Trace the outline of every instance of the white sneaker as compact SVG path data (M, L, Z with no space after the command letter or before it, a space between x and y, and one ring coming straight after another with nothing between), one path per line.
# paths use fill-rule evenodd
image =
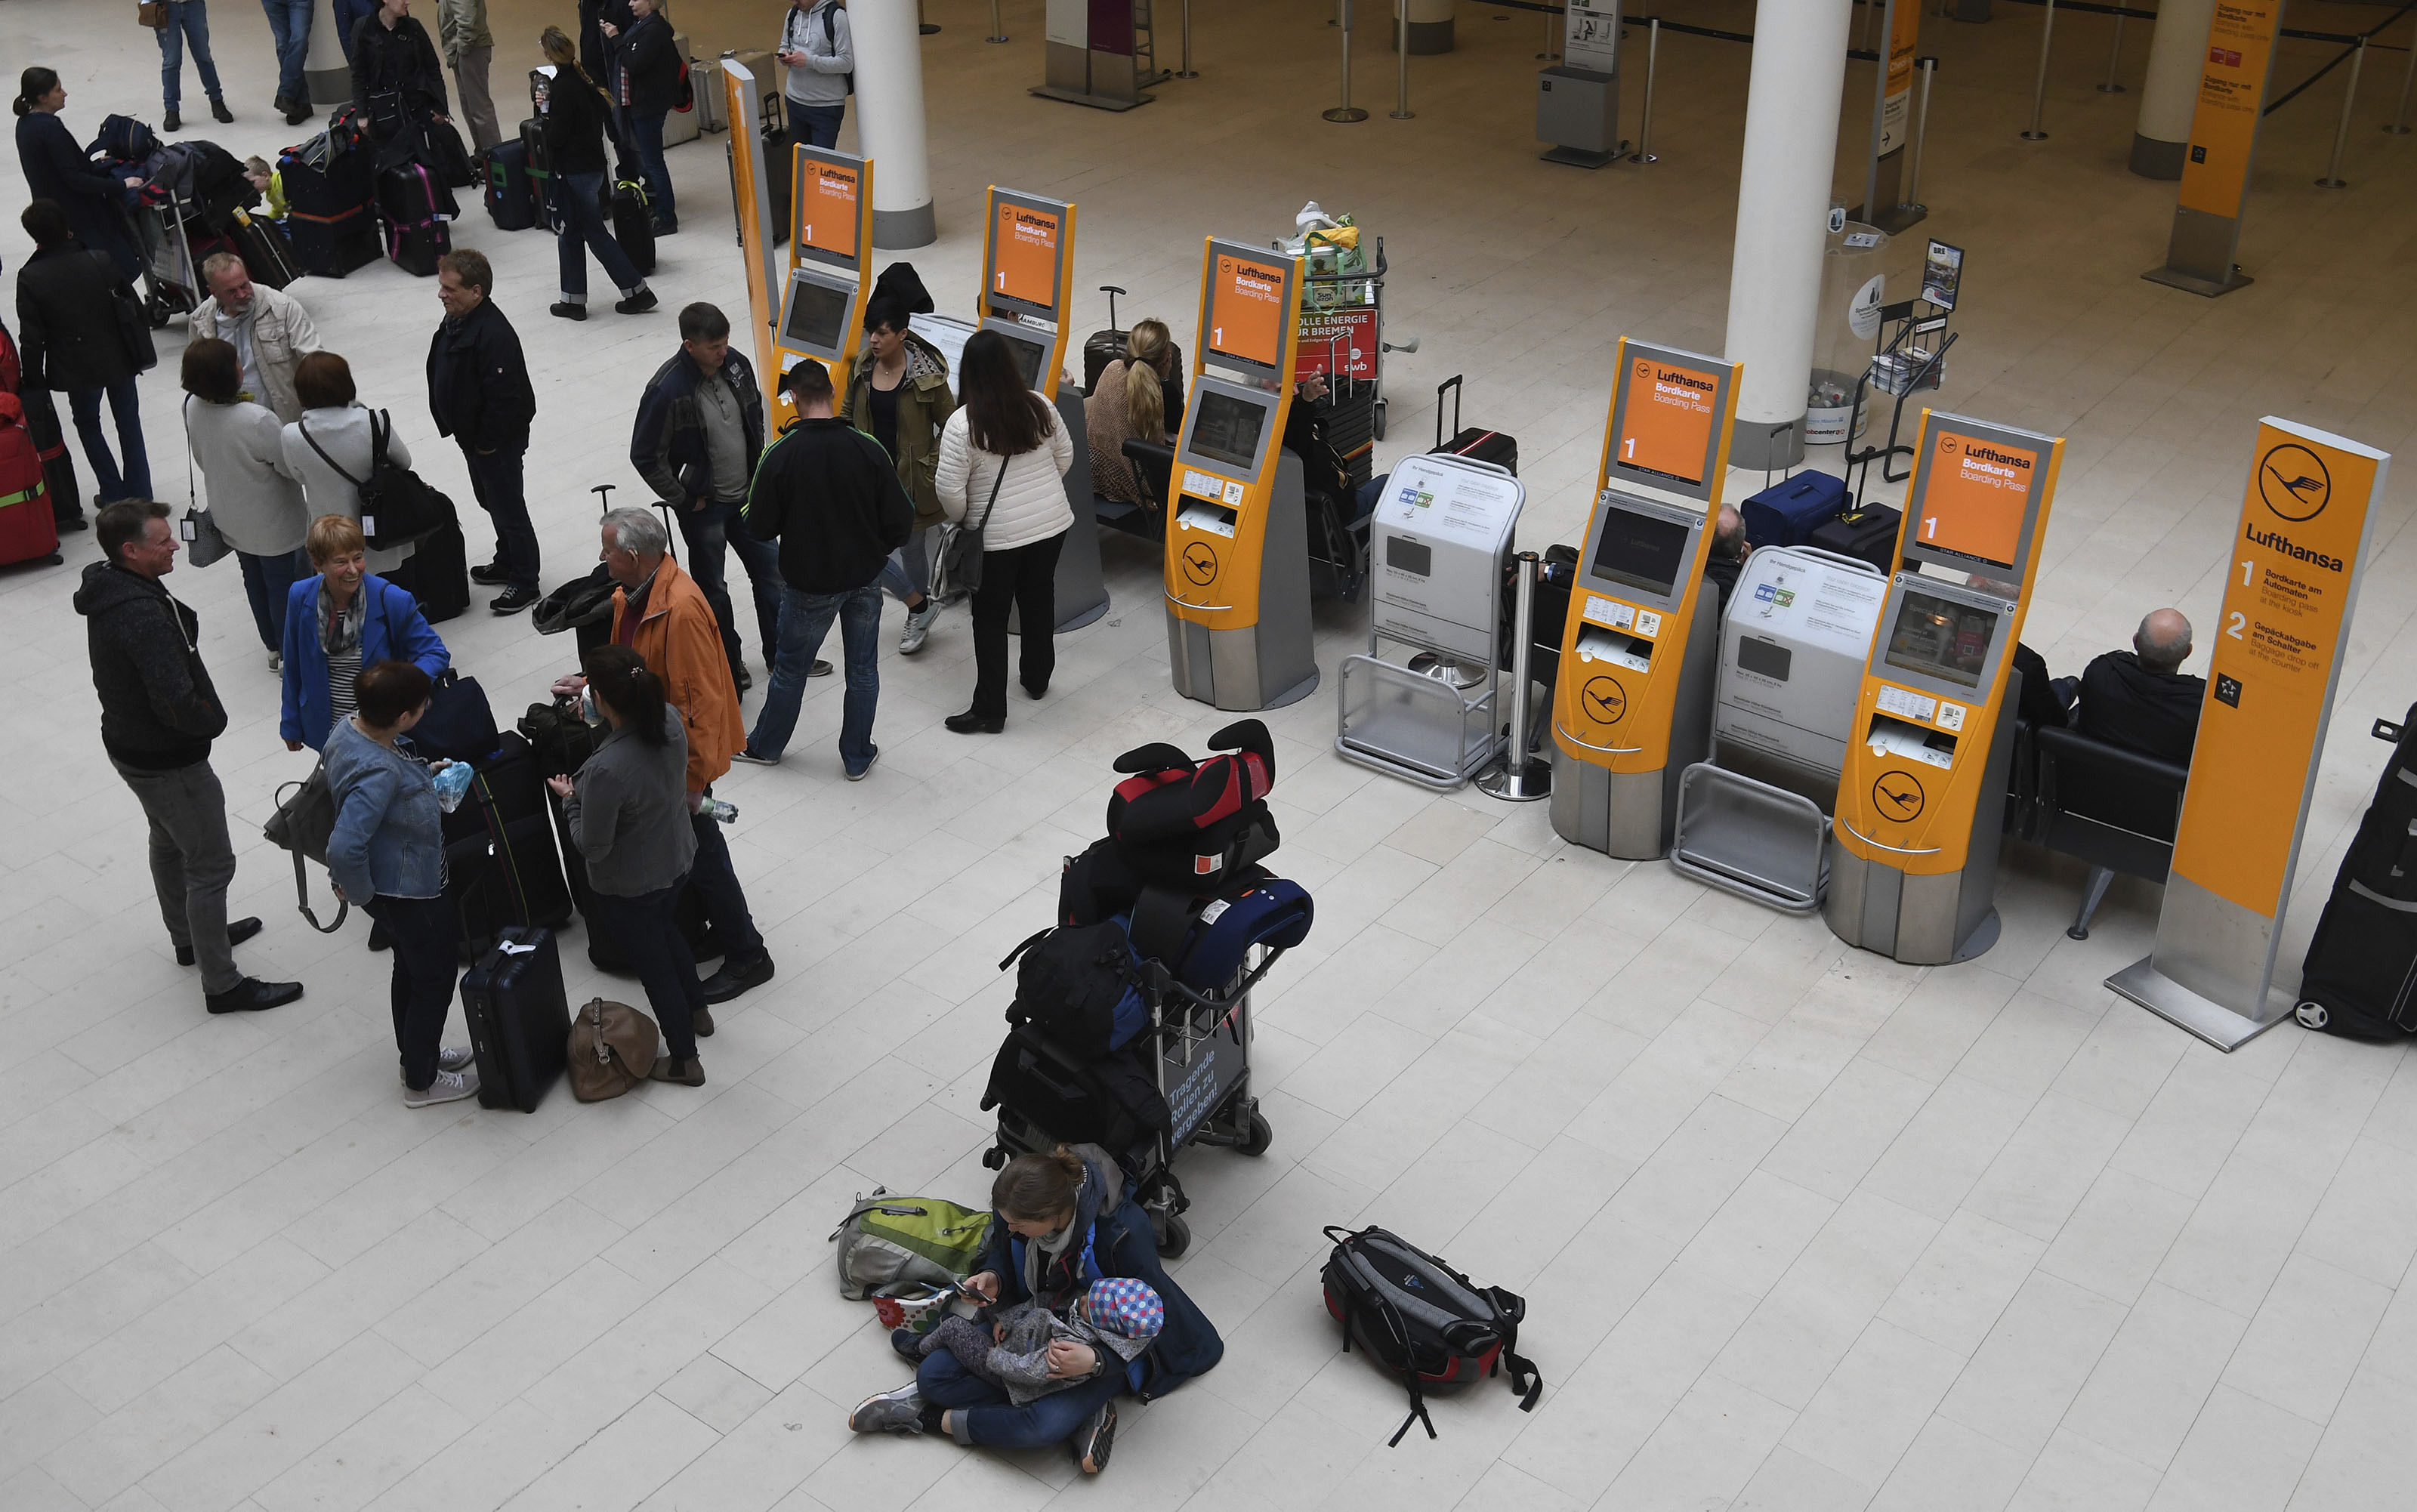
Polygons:
M281 652L271 650L266 653L266 661L267 669L273 673L281 673Z
M442 1047L438 1060L438 1073L461 1071L474 1064L474 1049L465 1045ZM399 1065L398 1071L399 1081L403 1080L404 1074Z
M404 1101L407 1107L423 1108L467 1098L476 1095L479 1087L479 1078L475 1066L462 1071L440 1071L428 1088L420 1091L405 1090Z
M920 650L924 643L930 627L940 612L940 604L935 597L926 594L922 609L909 612L905 618L898 649L901 655L911 655Z

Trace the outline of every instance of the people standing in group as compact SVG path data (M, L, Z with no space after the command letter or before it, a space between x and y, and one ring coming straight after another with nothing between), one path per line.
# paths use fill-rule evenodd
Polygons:
M667 555L669 537L654 510L624 506L608 511L600 524L600 557L616 585L610 640L637 653L683 722L687 746L685 777L695 852L688 882L723 954L721 968L701 984L707 1005L724 1003L771 979L775 968L735 871L721 824L708 809L712 783L726 775L746 736L737 691L725 673L720 624L697 582ZM554 684L555 697L575 697L586 687L585 676L570 676ZM698 1009L692 1019L697 1035L709 1036L714 1031L709 1010Z
M59 116L68 94L56 72L41 66L23 70L20 94L11 104L17 119L14 138L31 202L50 202L60 208L71 236L84 249L108 253L129 284L142 276L143 264L131 238L127 215L132 192L143 186L141 176L116 174L91 160Z
M1137 322L1128 334L1126 355L1106 364L1084 406L1092 485L1100 496L1154 508L1160 500L1142 482L1120 448L1127 438L1166 446L1179 426L1179 416L1170 424L1167 410L1168 370L1175 352L1166 325L1152 318ZM1172 379L1177 404L1181 403L1180 371ZM1161 478L1156 494L1164 494L1166 479Z
M121 318L121 301L134 300L131 285L109 253L85 248L70 233L69 216L58 203L42 198L27 206L20 220L37 246L18 275L17 305L23 383L66 395L85 457L93 469L96 505L153 496L152 479L140 416L138 374L157 360L149 351L134 351ZM114 457L99 415L104 399L112 412L119 453Z
M876 295L866 307L863 347L851 364L840 416L881 443L916 507L913 528L904 545L886 562L879 582L908 610L898 648L904 656L920 651L941 610L933 593L931 543L935 528L944 521L935 487L940 435L957 402L950 386L947 360L937 348L910 331L911 316L905 303L890 295Z
M373 134L383 139L396 133L406 120L418 117L444 123L448 120L448 99L434 44L423 24L409 15L410 0L379 0L378 7L355 23L350 61L353 104L364 113Z
M388 660L409 661L433 680L449 667L449 652L407 590L368 571L366 541L356 519L332 513L311 522L305 546L312 572L291 584L284 609L281 733L288 750L323 749L329 734L357 705L357 682L363 669Z
M777 648L782 582L778 549L737 527L755 463L767 443L765 408L752 365L730 343L730 324L720 308L703 302L688 305L680 313L681 348L657 370L639 401L631 445L631 461L646 483L672 511L688 550L688 569L720 624L731 679L742 694L752 686L726 577L726 547L736 552L748 576L763 650L768 668Z
M622 297L614 307L621 314L637 314L655 308L659 300L606 224L602 204L607 168L603 144L611 129L611 105L597 81L578 60L567 35L551 25L541 34L540 46L556 73L545 99L541 129L551 176L547 191L563 226L557 237L562 298L549 308L551 315L574 320L585 319L587 285L586 258L590 251Z
M653 1080L696 1087L706 1081L696 1046L696 1016L707 1008L689 944L674 921L674 908L695 856L696 839L688 801L686 736L681 713L668 706L661 682L628 644L608 644L592 649L585 658L585 695L609 729L574 776L550 778L547 783L561 799L565 833L585 861L591 892L589 926L620 941L637 970L666 1047L648 1075Z
M438 0L438 33L444 59L453 74L464 120L470 131L472 151L482 154L501 141L500 126L489 85L494 41L488 22L487 0Z
M1054 671L1055 575L1057 558L1074 520L1061 480L1072 464L1072 444L1050 402L1027 387L1005 338L985 329L968 339L961 360L959 406L944 429L935 482L946 517L981 534L980 579L971 598L978 674L970 708L943 721L951 732L997 733L1006 726L1007 620L1012 608L1020 623L1019 680L1030 699L1044 697Z
M457 911L444 899L445 870L441 806L432 772L450 763L425 764L400 751L397 742L425 716L433 686L425 669L405 661L379 660L363 669L357 682L358 705L325 737L325 774L338 812L327 848L327 865L337 897L361 907L380 928L392 948L389 998L406 1107L425 1107L467 1098L479 1089L472 1048L441 1042L455 993L460 928Z
M309 518L341 514L357 522L363 512L359 485L370 480L374 456L372 412L359 404L349 365L341 355L322 351L304 357L296 369L295 387L301 413L283 428L281 439L283 474L302 486ZM368 570L385 575L398 571L415 554L407 544L369 552ZM387 455L397 466L412 466L410 448L389 430L391 416L380 410L376 430L388 430Z
M256 980L240 972L232 948L260 932L258 917L228 921L225 898L237 868L226 821L225 794L209 764L211 742L227 727L227 715L199 654L199 618L163 585L180 547L164 504L122 499L100 511L94 529L104 560L87 566L71 601L85 622L93 681L101 707L101 740L112 764L141 804L149 824L149 863L162 918L179 963L201 967L206 1009L212 1014L273 1008L302 997L301 983Z
M851 782L864 778L879 756L871 738L878 695L877 643L881 600L878 580L890 552L902 547L913 529L914 507L889 458L873 439L835 416L832 382L825 366L809 358L790 369L782 381L800 416L761 457L743 513L744 527L758 540L779 539L779 566L784 583L779 624L779 647L765 702L738 760L764 765L777 764L795 728L809 668L834 618L842 627L846 688L839 743L844 774Z
M681 62L670 23L659 11L658 0L625 0L631 19L626 27L609 19L599 22L600 33L612 43L615 58L614 100L620 112L628 144L646 176L655 233L660 236L677 233L676 198L664 157L663 139L665 117L676 102Z
M209 47L206 0L166 0L156 8L160 19L156 33L162 58L162 130L173 133L181 129L180 93L183 58L189 43L214 120L230 124L236 119L224 101L220 80Z
M494 561L469 569L474 582L506 588L489 606L502 616L528 609L539 599L540 551L524 493L524 463L537 404L517 332L493 300L493 271L485 256L474 250L457 249L439 259L438 294L447 315L432 339L428 363L431 406L440 435L453 437L461 447L479 505L490 514L498 541Z
M302 548L309 522L303 489L283 471L282 428L274 413L243 396L237 349L223 340L200 335L188 344L182 360L183 416L190 455L206 488L210 517L237 556L255 626L271 672L281 668L287 594L303 568Z
M854 56L852 32L847 12L838 0L791 0L777 53L779 62L788 69L783 87L790 134L797 142L820 148L835 148L844 119L846 98L853 89Z
M286 125L298 125L311 117L312 102L305 78L305 68L315 4L312 0L261 0L272 31L280 73L274 107L284 113ZM340 37L346 38L345 52L349 62L351 31L340 28ZM347 0L336 0L340 20Z
M190 317L190 330L230 342L238 353L243 397L274 412L281 422L296 420L303 408L295 387L295 371L303 358L322 347L313 321L299 301L284 291L253 282L241 257L220 251L205 259L200 269L210 294Z

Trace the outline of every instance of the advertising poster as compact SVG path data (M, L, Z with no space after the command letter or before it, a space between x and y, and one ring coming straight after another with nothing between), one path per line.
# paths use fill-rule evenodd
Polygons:
M1964 249L1932 239L1927 246L1923 277L1921 297L1927 302L1951 310L1955 308L1965 253Z
M2189 210L2237 219L2241 211L2261 113L2271 55L2284 8L2284 0L2227 0L2216 6L2179 193L2179 205Z
M1889 38L1885 59L1885 82L1880 115L1880 134L1877 154L1883 156L1906 145L1909 138L1908 121L1921 12L1920 0L1889 0Z
M1377 377L1376 311L1372 307L1324 311L1303 311L1300 325L1300 343L1296 356L1295 381L1301 381L1315 375L1372 381Z

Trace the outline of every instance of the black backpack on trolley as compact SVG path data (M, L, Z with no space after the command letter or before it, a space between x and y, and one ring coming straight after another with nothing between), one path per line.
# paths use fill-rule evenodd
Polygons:
M2417 705L2400 724L2379 720L2373 733L2395 746L2343 863L2303 962L2296 1017L2303 1026L2356 1038L2394 1039L2417 1031Z
M1356 1344L1403 1381L1411 1410L1387 1444L1396 1447L1413 1423L1423 1425L1431 1440L1437 1436L1424 1402L1426 1393L1457 1390L1509 1369L1508 1384L1525 1412L1532 1412L1543 1387L1534 1364L1515 1352L1525 1299L1499 1287L1482 1288L1440 1260L1381 1228L1349 1231L1329 1225L1323 1232L1335 1244L1322 1273L1327 1309L1344 1325L1345 1353Z

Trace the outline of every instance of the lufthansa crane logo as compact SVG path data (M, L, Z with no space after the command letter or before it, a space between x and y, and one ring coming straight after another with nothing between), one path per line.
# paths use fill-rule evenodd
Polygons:
M1187 578L1195 585L1206 586L1218 576L1219 566L1215 552L1207 544L1196 540L1187 544L1182 550L1181 560Z
M2257 481L2260 497L2272 513L2288 522L2305 522L2318 515L2330 501L2330 475L2321 458L2310 448L2297 444L2283 444L2273 448L2258 461Z
M1896 823L1909 822L1921 815L1925 804L1925 794L1921 785L1909 773L1891 771L1882 773L1875 781L1871 792L1875 805L1881 818Z
M1640 359L1636 363L1634 369L1634 374L1639 379L1650 381L1651 376L1651 364L1647 360Z
M1626 698L1624 690L1615 678L1607 676L1596 676L1586 682L1581 690L1581 700L1584 710L1592 719L1604 724L1615 724L1623 718L1626 708Z

